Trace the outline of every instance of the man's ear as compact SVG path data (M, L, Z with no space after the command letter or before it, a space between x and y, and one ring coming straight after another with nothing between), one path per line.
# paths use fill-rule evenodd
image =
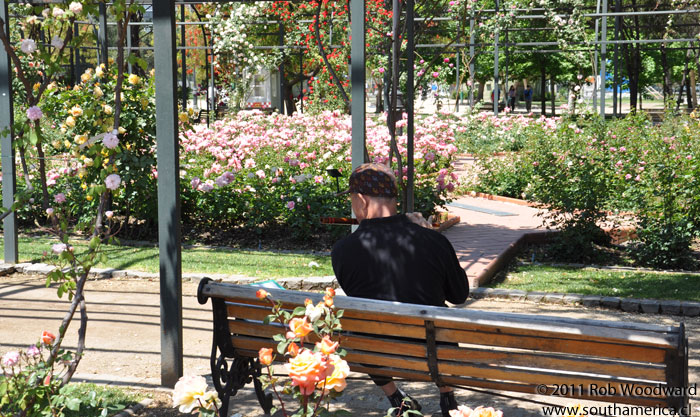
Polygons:
M369 200L366 196L362 194L359 194L357 195L360 201L360 207L363 211L366 216L368 209L370 201Z

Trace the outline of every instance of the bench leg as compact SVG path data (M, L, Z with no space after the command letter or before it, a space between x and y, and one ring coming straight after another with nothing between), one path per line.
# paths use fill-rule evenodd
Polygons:
M242 388L253 379L255 372L255 362L249 358L228 358L222 354L217 357L215 355L217 349L215 344L211 360L212 377L214 386L222 403L219 412L219 417L227 417L230 397L235 396L239 389Z
M253 381L256 394L258 400L265 414L269 414L272 408L273 398L271 393L267 393L263 390L262 385L258 378L261 374L262 369L259 362L256 358L253 362Z

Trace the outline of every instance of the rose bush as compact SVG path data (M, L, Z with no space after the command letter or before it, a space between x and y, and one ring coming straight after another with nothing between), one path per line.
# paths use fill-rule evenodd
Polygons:
M37 343L30 345L27 349L6 352L0 361L0 415L45 416L107 415L123 409L125 405L107 401L102 395L94 391L84 392L72 385L62 385L61 381L74 355L60 348L56 354L57 360L52 360L52 350L57 337L49 331L43 331Z
M351 169L351 118L338 112L325 112L319 115L296 115L292 116L266 115L259 111L241 112L235 118L215 122L211 128L200 125L182 133L183 159L183 210L190 221L221 226L242 225L259 233L284 224L297 237L307 236L320 228L319 216L349 216L349 205L344 198L335 197L336 185L326 170L335 167L347 178ZM456 180L451 163L457 151L454 141L454 131L448 122L437 116L429 116L416 124L415 145L415 180L416 209L427 216L446 201L448 192L455 188ZM389 157L389 133L383 121L368 119L367 124L367 146L370 157L377 162L387 162ZM399 137L399 150L405 156L406 136ZM340 178L340 189L347 188L346 179Z
M663 123L654 126L642 112L622 119L603 122L595 116L532 119L528 121L520 116L507 116L497 120L489 115L471 115L455 121L460 149L471 149L477 156L475 167L476 180L466 185L467 189L532 200L549 209L547 224L565 231L561 247L564 257L574 261L587 260L592 254L591 243L604 243L606 238L599 225L611 215L629 214L641 243L634 252L642 264L659 267L694 268L697 263L690 246L700 233L700 200L697 195L700 178L700 125L694 113L689 116L667 115ZM509 136L514 130L521 139L520 151L494 155L495 151L510 151L513 142ZM467 132L478 139L473 141L459 134Z

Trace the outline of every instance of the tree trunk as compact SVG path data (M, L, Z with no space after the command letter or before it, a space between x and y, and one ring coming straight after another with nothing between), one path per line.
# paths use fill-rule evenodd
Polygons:
M481 80L477 80L478 84L478 87L476 101L479 102L483 100L484 93L485 87L485 83Z
M672 100L672 96L671 73L669 66L668 59L668 55L667 51L666 44L662 44L660 50L661 48L661 60L663 75L663 89L664 103L664 107L666 107L667 101Z
M541 89L541 113L543 116L546 115L546 69L544 65L541 65L540 68L541 86L540 91Z
M39 141L36 146L37 148L37 154L39 161L39 168L40 180L42 192L42 205L43 211L50 207L49 195L47 185L46 169L45 158L41 141Z
M550 81L550 91L551 99L552 117L556 116L556 106L555 85L555 81L554 76L551 76Z

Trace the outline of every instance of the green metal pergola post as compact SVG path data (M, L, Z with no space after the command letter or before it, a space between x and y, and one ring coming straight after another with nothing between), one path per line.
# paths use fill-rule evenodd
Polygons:
M107 67L108 65L108 56L107 19L106 4L100 1L99 6L99 15L98 19L99 23L98 39L99 47L99 61Z
M175 0L153 0L154 61L155 65L157 159L158 181L158 222L160 269L161 365L161 385L172 387L183 373L182 296L181 263L181 229L179 175L179 145L177 115L177 77L175 31Z
M407 128L407 205L405 212L415 212L414 173L414 103L415 95L414 91L415 53L415 44L414 21L415 4L414 0L407 0L406 5L407 46L406 55L407 53L407 90L406 94Z
M497 30L494 36L494 74L493 101L493 109L494 115L498 115L499 109L500 94L499 77L499 33ZM497 14L499 10L499 2L500 1L496 0L496 4L495 8Z
M606 74L607 46L607 16L602 16L601 35L601 50L600 73L601 82L600 99L600 115L604 120L605 116L605 98L606 88L605 84ZM602 13L608 13L608 0L603 0Z
M365 84L366 80L365 57L365 4L364 0L351 0L351 84L352 99L351 103L352 133L352 148L351 153L353 169L365 162L364 158L365 140L365 129L366 125L365 116Z
M12 144L13 130L13 107L10 58L2 47L0 53L0 110L0 148L2 168L2 192L3 207L8 208L13 205L16 191L15 156ZM4 263L18 263L18 247L16 213L12 213L3 220L4 244ZM4 33L9 33L8 5L5 0L0 0L0 18L5 22Z

